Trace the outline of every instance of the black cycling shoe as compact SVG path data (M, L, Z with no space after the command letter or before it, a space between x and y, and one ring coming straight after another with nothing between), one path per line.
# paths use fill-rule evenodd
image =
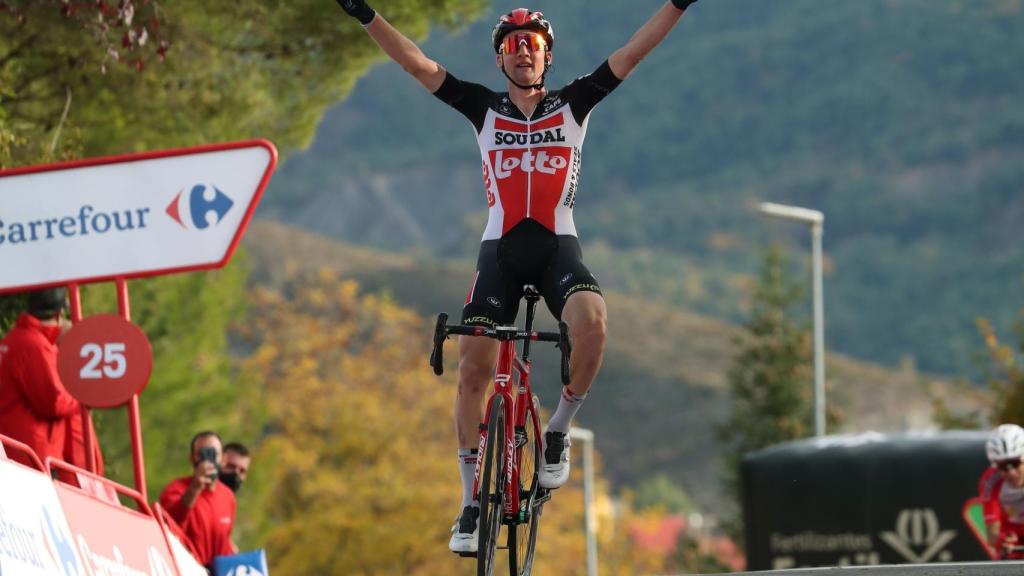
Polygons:
M465 506L456 523L452 528L452 535L449 542L449 549L454 553L467 556L475 556L478 548L478 520L480 512L479 506Z
M547 489L556 489L565 484L569 476L570 468L570 456L569 449L571 444L566 433L547 431L544 436L544 463L538 471L538 478L540 486Z

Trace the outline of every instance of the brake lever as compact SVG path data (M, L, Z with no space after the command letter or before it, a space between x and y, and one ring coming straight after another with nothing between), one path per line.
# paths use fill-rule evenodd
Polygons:
M448 317L447 313L440 313L437 318L433 340L433 346L430 358L430 364L432 367L435 375L442 375L444 370L443 361L443 344L447 337L446 324Z
M572 348L569 336L567 324L563 321L559 321L559 343L555 346L561 350L561 378L563 385L568 385L570 381L570 364L569 364Z

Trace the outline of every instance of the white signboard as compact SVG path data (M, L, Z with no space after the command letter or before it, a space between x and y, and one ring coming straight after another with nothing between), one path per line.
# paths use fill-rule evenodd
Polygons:
M277 163L276 148L266 140L243 142L130 155L0 171L0 293L78 282L85 283L122 277L129 278L222 267L229 260Z
M0 458L0 575L38 576L85 576L84 567L74 545L69 527L51 479L44 474Z

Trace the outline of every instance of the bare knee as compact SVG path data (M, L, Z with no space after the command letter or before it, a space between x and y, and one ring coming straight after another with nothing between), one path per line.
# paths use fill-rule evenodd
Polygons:
M473 397L482 396L491 378L494 368L494 357L488 350L468 351L460 355L459 366L458 394Z
M593 314L577 320L575 325L570 325L570 334L572 338L574 351L579 350L585 353L594 353L599 354L603 352L607 336L607 320L603 314Z
M588 353L600 354L603 350L607 335L607 314L604 302L600 295L589 293L579 293L570 297L563 316L569 326L570 333L573 343L574 350L579 349Z

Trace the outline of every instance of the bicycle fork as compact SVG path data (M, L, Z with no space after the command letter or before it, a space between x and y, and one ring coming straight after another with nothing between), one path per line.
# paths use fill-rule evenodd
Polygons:
M506 521L519 519L518 473L519 461L519 451L526 442L525 427L515 425L515 415L509 413L507 397L501 396L505 405L504 432L505 441L504 446L497 447L500 457L495 460L498 466L494 472L500 481L495 483L501 487L501 494L491 494L491 502L496 503L502 499L503 516ZM488 435L489 416L487 421L482 422L479 429L480 437L478 445L478 456L474 472L474 494L479 495L482 469L489 440ZM490 414L495 395L488 404L486 414Z
M518 488L519 476L520 451L527 441L527 434L525 428L525 410L523 394L520 390L518 401L513 404L509 402L512 396L506 392L494 395L487 404L485 421L481 423L479 430L478 456L474 474L474 494L479 495L482 469L488 444L488 426L495 399L501 398L503 405L504 446L496 447L500 457L496 458L497 468L495 472L499 481L494 484L501 486L501 494L491 494L491 503L495 504L501 501L503 519L505 524L513 524L525 521L528 517L529 511L523 512ZM496 380L507 383L510 379L507 374L498 376Z

